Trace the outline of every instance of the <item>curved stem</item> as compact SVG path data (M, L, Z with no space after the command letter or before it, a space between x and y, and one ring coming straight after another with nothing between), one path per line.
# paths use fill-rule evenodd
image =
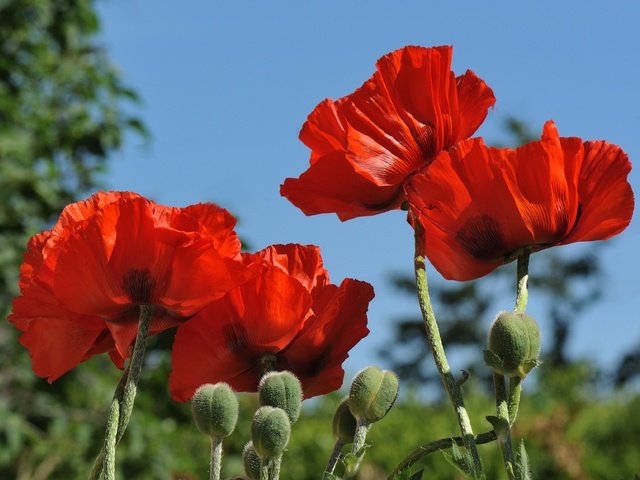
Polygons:
M465 446L462 437L458 436L439 439L419 446L402 460L387 477L388 480L392 480L396 475L410 467L424 457L434 452L444 450L451 448L453 443L459 446ZM475 437L475 441L476 445L485 444L494 441L497 437L494 430L482 433Z
M426 333L429 341L436 366L455 412L462 436L464 445L473 460L473 466L476 476L484 476L483 469L480 457L475 442L475 438L467 411L465 407L460 385L456 381L452 373L447 360L429 294L424 258L420 253L424 232L420 225L416 220L415 225L415 256L414 260L416 281L420 307L424 322Z
M344 444L343 440L337 439L335 443L329 460L325 469L325 473L332 474L334 471L340 457L341 451Z
M498 438L498 442L501 448L505 467L509 480L515 480L515 457L513 451L511 438L509 410L507 400L507 394L504 376L494 373L493 378L496 397L496 408L499 425L499 427L494 426L497 430Z
M129 367L129 373L124 388L121 406L121 415L118 429L117 442L120 441L128 425L134 405L137 387L143 364L144 355L146 347L146 341L152 317L153 310L153 306L149 305L141 305L139 319L138 330Z
M130 361L124 371L114 393L113 400L118 402L119 407L118 412L117 429L115 436L115 445L117 445L121 439L128 424L134 404L138 380L141 372L148 333L152 317L153 309L152 305L141 305L139 318L138 329ZM101 471L101 478L104 474L104 470L106 453L104 446L98 454L88 478L91 480L95 480ZM108 423L105 437L108 437L110 425Z

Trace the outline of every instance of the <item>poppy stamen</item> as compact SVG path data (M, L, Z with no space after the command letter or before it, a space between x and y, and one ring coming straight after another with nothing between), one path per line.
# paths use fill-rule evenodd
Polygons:
M481 260L491 260L502 257L505 250L506 250L505 243L501 235L498 222L490 216L484 214L468 219L463 227L455 234L455 240L470 254L474 257Z
M247 347L248 343L247 334L246 330L239 324L233 324L229 325L225 325L223 329L223 335L225 344L230 351L235 353L239 351L243 350Z
M137 304L148 304L152 302L154 294L156 283L148 269L130 269L124 274L123 279L122 288L131 301Z

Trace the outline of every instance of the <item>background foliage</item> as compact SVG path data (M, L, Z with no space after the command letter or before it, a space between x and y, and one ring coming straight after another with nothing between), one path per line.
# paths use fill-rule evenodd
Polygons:
M96 188L110 152L120 147L128 130L145 134L143 123L129 112L137 94L124 85L96 39L100 25L91 0L0 0L0 257L0 308L6 313L17 290L17 271L28 236L48 226L67 203ZM537 479L630 479L640 468L637 446L640 435L640 397L632 384L640 369L639 352L622 353L619 367L613 372L602 372L595 364L570 358L565 349L578 313L598 299L604 285L596 252L568 258L551 253L538 255L531 285L533 295L543 296L553 335L536 382L528 382L514 437L525 437ZM0 478L30 480L86 478L102 437L107 406L120 373L105 356L90 360L51 385L33 375L27 352L19 345L15 329L4 321L0 326ZM192 427L188 406L170 401L167 390L172 334L168 332L152 339L133 420L117 455L120 479L194 479L207 477L208 441ZM450 407L433 394L442 390L432 372L420 322L410 318L398 320L398 337L381 364L395 367L403 377L404 398L388 417L372 429L369 449L360 477L371 479L383 478L407 453L421 443L455 433L456 425ZM504 268L505 273L477 282L438 286L434 289L449 348L479 350L486 336L478 320L492 313L496 282L506 289L514 273ZM340 395L332 395L309 403L296 426L283 465L283 479L318 479L333 444L329 422ZM484 369L468 365L473 377L464 387L476 431L489 427L483 416L493 413L492 401L483 384ZM230 476L241 473L239 454L247 438L255 397L243 394L241 424L226 444L225 475ZM453 471L440 454L434 454L419 465L429 479L451 479ZM498 449L492 444L481 447L490 478L501 478L502 472ZM510 119L505 129L511 135L506 143L520 143L530 135L522 123ZM414 281L401 274L392 279L399 288L411 292Z

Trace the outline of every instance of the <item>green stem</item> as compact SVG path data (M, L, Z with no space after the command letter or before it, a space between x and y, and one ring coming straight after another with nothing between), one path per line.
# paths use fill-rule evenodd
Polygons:
M498 420L500 423L500 428L496 428L498 436L498 442L501 448L505 467L509 480L515 480L515 459L512 445L509 418L509 410L507 400L507 394L504 376L494 373L493 378L496 397L496 408Z
M512 426L515 422L517 417L522 389L522 378L517 376L509 378L509 395L508 400L509 418L509 422Z
M528 269L530 252L526 250L518 256L517 263L517 282L516 299L514 311L517 313L524 313L526 309L528 298Z
M261 467L260 480L269 480L269 474L271 462L268 458L262 458L261 461Z
M105 454L105 450L103 446L96 458L93 465L89 476L89 480L95 480L101 473L104 461ZM129 370L129 366L127 366L124 371L119 381L113 396L112 398L118 401L118 405L122 400L122 396L124 391L124 387L126 383L128 376Z
M139 379L143 364L144 355L146 347L146 341L152 317L153 310L153 306L149 305L141 305L139 319L138 330L129 367L129 373L124 388L121 406L121 415L118 429L117 442L120 441L128 425L133 409Z
M453 443L459 446L465 445L461 436L456 436L439 439L419 446L402 460L387 477L388 480L392 480L397 475L411 466L426 456L434 452L444 450L451 448ZM475 437L475 441L476 445L485 444L494 441L497 437L494 430L482 433Z
M357 425L351 452L356 455L364 447L366 439L367 434L371 425L371 423L366 420L362 419L358 419Z
M517 257L516 298L514 312L525 314L528 299L528 270L530 253L527 249ZM510 378L508 403L509 419L509 424L513 425L516 420L518 412L522 389L522 378L517 377Z
M329 460L325 469L325 473L332 474L334 471L340 457L341 452L344 445L344 441L337 439L335 443Z
M105 436L103 462L104 460L101 477L105 480L115 480L115 462L116 436L118 427L120 406L118 400L114 398L111 405L107 421L107 426Z
M465 407L461 388L453 376L446 357L432 305L430 299L424 257L419 254L423 233L421 226L416 222L415 229L416 252L414 262L417 288L420 306L428 339L437 368L455 412L462 436L464 445L472 458L475 475L479 477L484 476L481 460L475 442L475 438L467 411Z
M210 480L220 480L221 465L222 461L223 445L223 441L222 437L212 436L211 439L211 455L210 476Z
M269 469L269 480L278 480L279 478L281 463L282 459L282 455L279 456L273 460Z
M152 317L153 307L149 305L141 305L139 319L138 330L131 358L120 379L113 396L114 401L117 400L119 406L117 430L115 440L116 446L121 439L128 424L134 404L137 383L141 372L147 336ZM104 465L106 453L104 446L97 456L89 476L89 480L95 480L101 471L104 476ZM108 422L105 437L108 436L109 423Z

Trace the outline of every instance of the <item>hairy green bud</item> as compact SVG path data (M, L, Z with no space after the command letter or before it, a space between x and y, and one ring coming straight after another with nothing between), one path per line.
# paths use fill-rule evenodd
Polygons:
M225 437L231 434L236 426L238 418L238 401L234 393L227 383L221 383L214 384L206 384L199 387L192 398L192 413L197 427L201 432L214 437Z
M349 397L345 396L341 401L335 411L332 424L333 432L334 436L345 444L352 443L356 432L357 422L349 408Z
M261 459L254 447L252 442L250 441L244 447L242 455L243 463L246 475L248 476L250 480L260 480L261 476Z
M263 458L274 459L280 456L288 443L291 429L289 418L285 411L277 407L263 406L256 411L251 428L251 436L254 448L259 455Z
M540 363L538 359L540 351L540 329L533 318L523 313L507 312L501 312L497 317L491 327L488 340L488 348L485 352L485 363L497 373L511 377L519 377L523 378Z
M286 412L292 424L298 419L300 413L302 401L302 389L300 381L293 373L286 371L277 372L273 371L264 375L261 380L258 389L259 402L261 406L270 406L280 408Z
M394 372L373 367L367 367L359 372L352 381L348 401L350 410L354 417L359 420L365 420L371 423L376 422L383 418L391 408L395 402L398 394L399 384L398 378Z

